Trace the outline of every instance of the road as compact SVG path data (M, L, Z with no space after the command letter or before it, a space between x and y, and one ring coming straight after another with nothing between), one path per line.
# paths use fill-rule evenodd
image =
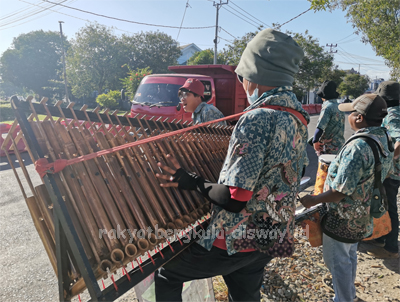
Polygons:
M0 267L1 271L0 278L0 301L16 302L23 301L58 301L58 286L56 277L32 221L24 199L13 172L6 158L3 156L0 160L0 184L1 188L0 195ZM314 184L318 160L312 147L308 145L307 150L310 160L310 164L306 171L306 175L311 177L310 184ZM31 175L38 175L34 171L34 167L26 151L22 156L26 166ZM313 135L317 121L318 116L312 116L309 128L309 136ZM20 168L18 168L18 172L22 180L24 187L28 188L27 195L31 196L29 188ZM347 139L353 132L350 128L346 120L346 130L345 135ZM36 176L31 179L35 186L41 183L40 178ZM11 157L17 167L18 165L15 155Z

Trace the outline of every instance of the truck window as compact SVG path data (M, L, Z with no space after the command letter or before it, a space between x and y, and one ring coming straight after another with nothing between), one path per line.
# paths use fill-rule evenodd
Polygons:
M177 106L179 102L178 91L181 85L168 84L162 84L153 83L149 84L141 84L138 89L136 93L133 102L143 103L148 105L155 104L159 104L162 106Z
M205 88L204 94L204 98L207 103L211 98L212 96L212 93L211 82L207 81L201 81L203 84Z

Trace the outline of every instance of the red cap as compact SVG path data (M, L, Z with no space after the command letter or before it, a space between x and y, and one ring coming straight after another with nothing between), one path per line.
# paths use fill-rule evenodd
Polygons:
M180 89L184 88L202 97L204 97L204 91L205 89L203 83L197 79L193 78L188 78L185 83Z

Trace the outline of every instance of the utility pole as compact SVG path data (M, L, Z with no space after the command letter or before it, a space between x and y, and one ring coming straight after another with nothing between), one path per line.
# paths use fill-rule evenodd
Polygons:
M330 51L327 53L337 53L337 50L333 51L333 48L337 47L337 44L333 45L333 44L328 45L330 44L326 44L326 47L330 47Z
M64 23L63 21L59 21L60 29L61 42L62 50L63 67L64 81L65 87L65 91L66 97L65 95L66 101L68 104L69 102L68 90L67 85L68 87L66 72L65 58L65 54L63 40L62 23Z
M218 4L215 0L212 5L216 7L216 22L215 33L214 46L215 44L214 53L214 65L217 64L217 53L218 35L218 28L219 30L218 24L219 10L222 5L227 4L228 4L229 0L226 1L228 2L222 2L222 0L219 0L219 2Z

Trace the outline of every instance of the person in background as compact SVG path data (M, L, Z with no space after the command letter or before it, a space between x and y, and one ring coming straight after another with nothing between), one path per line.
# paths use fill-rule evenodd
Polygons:
M199 176L183 170L174 158L170 156L173 167L159 165L165 174L156 174L160 178L167 180L161 186L197 191L213 204L210 222L205 235L156 272L155 277L156 301L182 301L181 297L183 282L222 275L228 288L230 301L260 301L261 297L260 290L263 280L265 265L274 257L290 257L294 250L294 242L293 238L296 197L303 171L308 162L306 150L308 115L296 98L292 87L294 74L298 72L300 62L304 55L303 50L290 36L272 29L265 29L257 34L248 44L235 71L243 85L250 105L238 121L232 133L226 157L217 183L212 183ZM267 109L270 105L275 109Z
M317 195L305 195L300 202L307 208L323 203L327 205L327 213L322 217L321 226L323 233L323 255L324 261L332 275L332 281L335 294L334 302L344 302L357 301L355 284L357 265L357 243L372 234L373 228L373 218L370 214L370 208L373 195L375 177L375 160L373 152L367 142L360 138L355 138L345 144L329 167L324 187L324 193ZM349 124L356 134L372 135L379 140L382 149L379 155L382 166L381 175L382 183L392 168L393 153L389 151L389 142L385 128L380 126L387 113L386 103L380 96L373 94L359 96L353 103L339 104L339 110L352 113L348 116Z
M182 104L184 111L187 112L192 113L193 124L197 124L206 122L218 119L225 117L215 106L206 103L204 97L204 91L205 89L203 84L200 80L193 78L188 78L183 86L178 90L178 96ZM217 123L220 125L225 126L227 125L225 121Z
M382 126L387 128L394 144L394 169L390 176L383 182L386 192L388 200L388 210L391 221L392 229L390 233L380 238L366 242L381 247L382 248L374 251L368 251L367 253L377 258L399 258L398 238L399 232L399 219L397 201L397 196L400 183L400 161L399 157L400 153L400 108L399 104L400 96L400 83L393 81L385 81L380 84L376 92L379 95L386 101L388 108L388 114L383 121Z
M326 80L318 90L317 95L322 98L323 104L317 124L315 133L312 142L315 150L318 156L321 154L336 154L343 144L345 140L344 137L344 129L345 125L344 120L345 116L344 113L338 110L338 104L337 99L339 94L336 90L336 83L332 81Z

